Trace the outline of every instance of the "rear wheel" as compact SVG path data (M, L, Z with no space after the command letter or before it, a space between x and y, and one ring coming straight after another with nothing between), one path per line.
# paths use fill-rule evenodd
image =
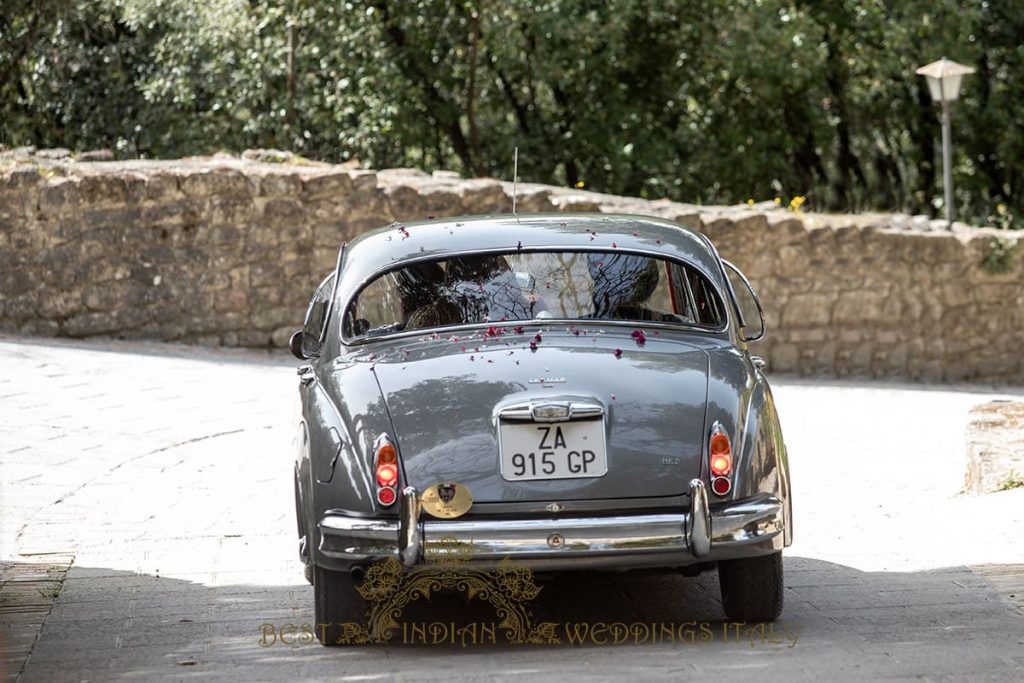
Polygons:
M317 637L323 646L331 646L343 644L338 640L344 635L344 623L356 623L365 626L367 603L358 593L351 576L345 573L332 571L313 565L314 609L316 623L314 629Z
M770 622L778 618L783 608L783 573L782 552L777 552L766 556L719 561L718 566L719 579L723 608L728 618L735 621L752 622Z

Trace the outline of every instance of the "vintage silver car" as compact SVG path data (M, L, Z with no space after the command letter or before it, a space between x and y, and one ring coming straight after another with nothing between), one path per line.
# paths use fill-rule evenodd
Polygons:
M314 588L317 636L328 645L335 640L332 626L360 619L366 608L356 590L370 565L393 557L409 568L424 562L433 547L454 542L472 548L470 562L484 566L507 558L537 571L681 568L689 574L717 566L725 615L736 621L769 621L781 614L783 595L782 549L792 542L788 457L762 361L748 352L747 343L762 337L764 324L759 302L743 274L719 256L708 238L668 220L637 216L594 214L535 214L464 218L392 225L365 233L340 250L336 268L315 291L302 329L292 339L292 353L307 362L298 369L301 400L295 486L300 555Z

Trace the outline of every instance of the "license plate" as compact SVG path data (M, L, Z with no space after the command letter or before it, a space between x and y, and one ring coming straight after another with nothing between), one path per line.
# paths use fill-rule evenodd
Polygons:
M599 419L549 423L500 421L500 463L502 476L505 480L516 481L600 477L607 473L606 451L603 421Z

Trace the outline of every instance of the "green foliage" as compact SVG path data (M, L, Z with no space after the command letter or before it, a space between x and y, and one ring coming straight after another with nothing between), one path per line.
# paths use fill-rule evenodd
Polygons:
M935 213L942 204L938 117L915 67L944 54L979 69L967 79L954 115L955 185L961 218L1016 228L1024 199L1024 61L1024 4L1007 2L840 0L530 0L516 3L493 0L350 0L330 3L306 0L0 0L0 144L114 149L120 157L169 157L257 147L285 149L319 161L358 159L373 167L451 168L468 175L510 176L512 146L519 145L522 179L646 197L706 203L805 197L805 208L820 210L891 209Z
M989 250L982 262L982 267L991 274L1002 274L1010 271L1013 264L1013 257L1018 245L1010 240L999 238L993 238L989 243Z
M1011 472L1000 484L997 491L1005 491L1024 487L1024 477L1019 476L1015 472Z

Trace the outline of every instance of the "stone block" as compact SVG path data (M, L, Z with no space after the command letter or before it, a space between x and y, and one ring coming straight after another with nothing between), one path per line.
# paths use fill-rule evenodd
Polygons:
M60 326L57 321L44 319L42 320L31 320L25 323L18 328L18 332L23 335L45 337L55 337L60 335Z
M33 165L20 165L3 174L0 174L0 190L10 190L20 193L24 193L33 189L43 182L43 177L37 167Z
M799 349L797 345L788 343L775 345L771 351L769 362L769 367L774 371L785 373L793 372L798 369L799 357Z
M0 271L0 292L4 296L13 296L33 291L39 284L39 277L38 273L26 270L18 269L4 269Z
M598 198L588 193L573 193L569 191L554 191L549 196L549 200L554 210L564 212L594 212L599 210L601 203Z
M289 326L284 326L274 330L271 335L271 343L278 348L287 348L291 337L298 328Z
M312 197L324 195L333 198L339 198L351 193L353 185L352 178L349 172L341 171L314 174L302 176L302 188L304 193Z
M886 317L884 310L890 297L882 293L871 291L860 291L856 292L844 292L837 297L833 311L833 323L840 326L845 325L853 325L882 320Z
M0 298L0 310L2 314L0 318L5 321L11 321L20 323L39 318L39 298L38 293L33 291L11 296Z
M97 208L81 211L80 218L82 227L87 230L96 230L107 231L106 234L114 236L115 241L120 241L123 236L129 233L127 229L139 225L143 214L140 207L121 205L102 208Z
M88 204L100 204L123 205L127 201L128 192L123 177L116 175L99 174L93 173L80 177L78 189L82 202Z
M378 177L376 171L362 170L350 170L349 174L352 180L352 192L371 192L377 189L378 185Z
M247 291L240 289L227 289L217 293L214 298L214 310L219 313L232 312L243 312L249 310L249 297Z
M87 309L94 311L112 311L127 308L140 308L145 304L144 297L149 285L134 279L126 278L88 286L83 289L81 299Z
M62 323L62 333L71 337L83 337L99 335L115 335L122 331L141 326L148 320L148 311L137 308L122 308L110 311L83 312L70 317Z
M235 225L242 224L255 218L258 213L249 197L241 195L219 194L211 197L205 207L204 221L213 224L228 224Z
M219 194L232 194L249 195L250 189L248 182L239 172L228 169L216 169L211 171L193 172L183 176L179 184L180 188L186 195L195 196L203 196Z
M57 288L49 288L39 297L38 314L46 319L62 318L82 310L82 297L79 291Z
M285 226L304 220L304 211L303 207L299 202L288 199L270 199L265 205L263 209L263 218L269 223L276 226Z
M510 206L510 198L505 192L500 182L492 179L477 179L465 181L460 184L462 199L461 205L462 211L465 215L486 214L503 211Z
M179 178L176 174L170 173L157 172L145 175L145 187L147 200L161 202L177 199L181 194L179 186Z
M292 197L300 195L304 189L301 177L296 173L269 172L267 173L250 175L249 180L252 187L252 193L262 196L277 196Z
M260 348L272 346L273 342L272 337L272 333L268 331L267 332L256 330L247 330L237 332L235 339L237 346L252 347Z
M782 312L782 325L788 328L803 328L828 325L831 319L831 310L836 300L833 296L822 294L798 294L789 298Z
M254 327L262 329L270 330L285 326L290 326L296 328L301 327L304 315L304 311L291 307L281 307L277 308L267 308L252 314L250 319Z
M521 183L518 188L517 211L524 213L531 212L549 212L555 210L555 205L552 200L553 188L534 185L525 186ZM509 207L511 208L511 185L506 182L503 186L510 198Z
M40 188L38 204L40 212L46 216L59 216L76 210L80 202L78 187L78 181L72 178L61 178L50 182Z

